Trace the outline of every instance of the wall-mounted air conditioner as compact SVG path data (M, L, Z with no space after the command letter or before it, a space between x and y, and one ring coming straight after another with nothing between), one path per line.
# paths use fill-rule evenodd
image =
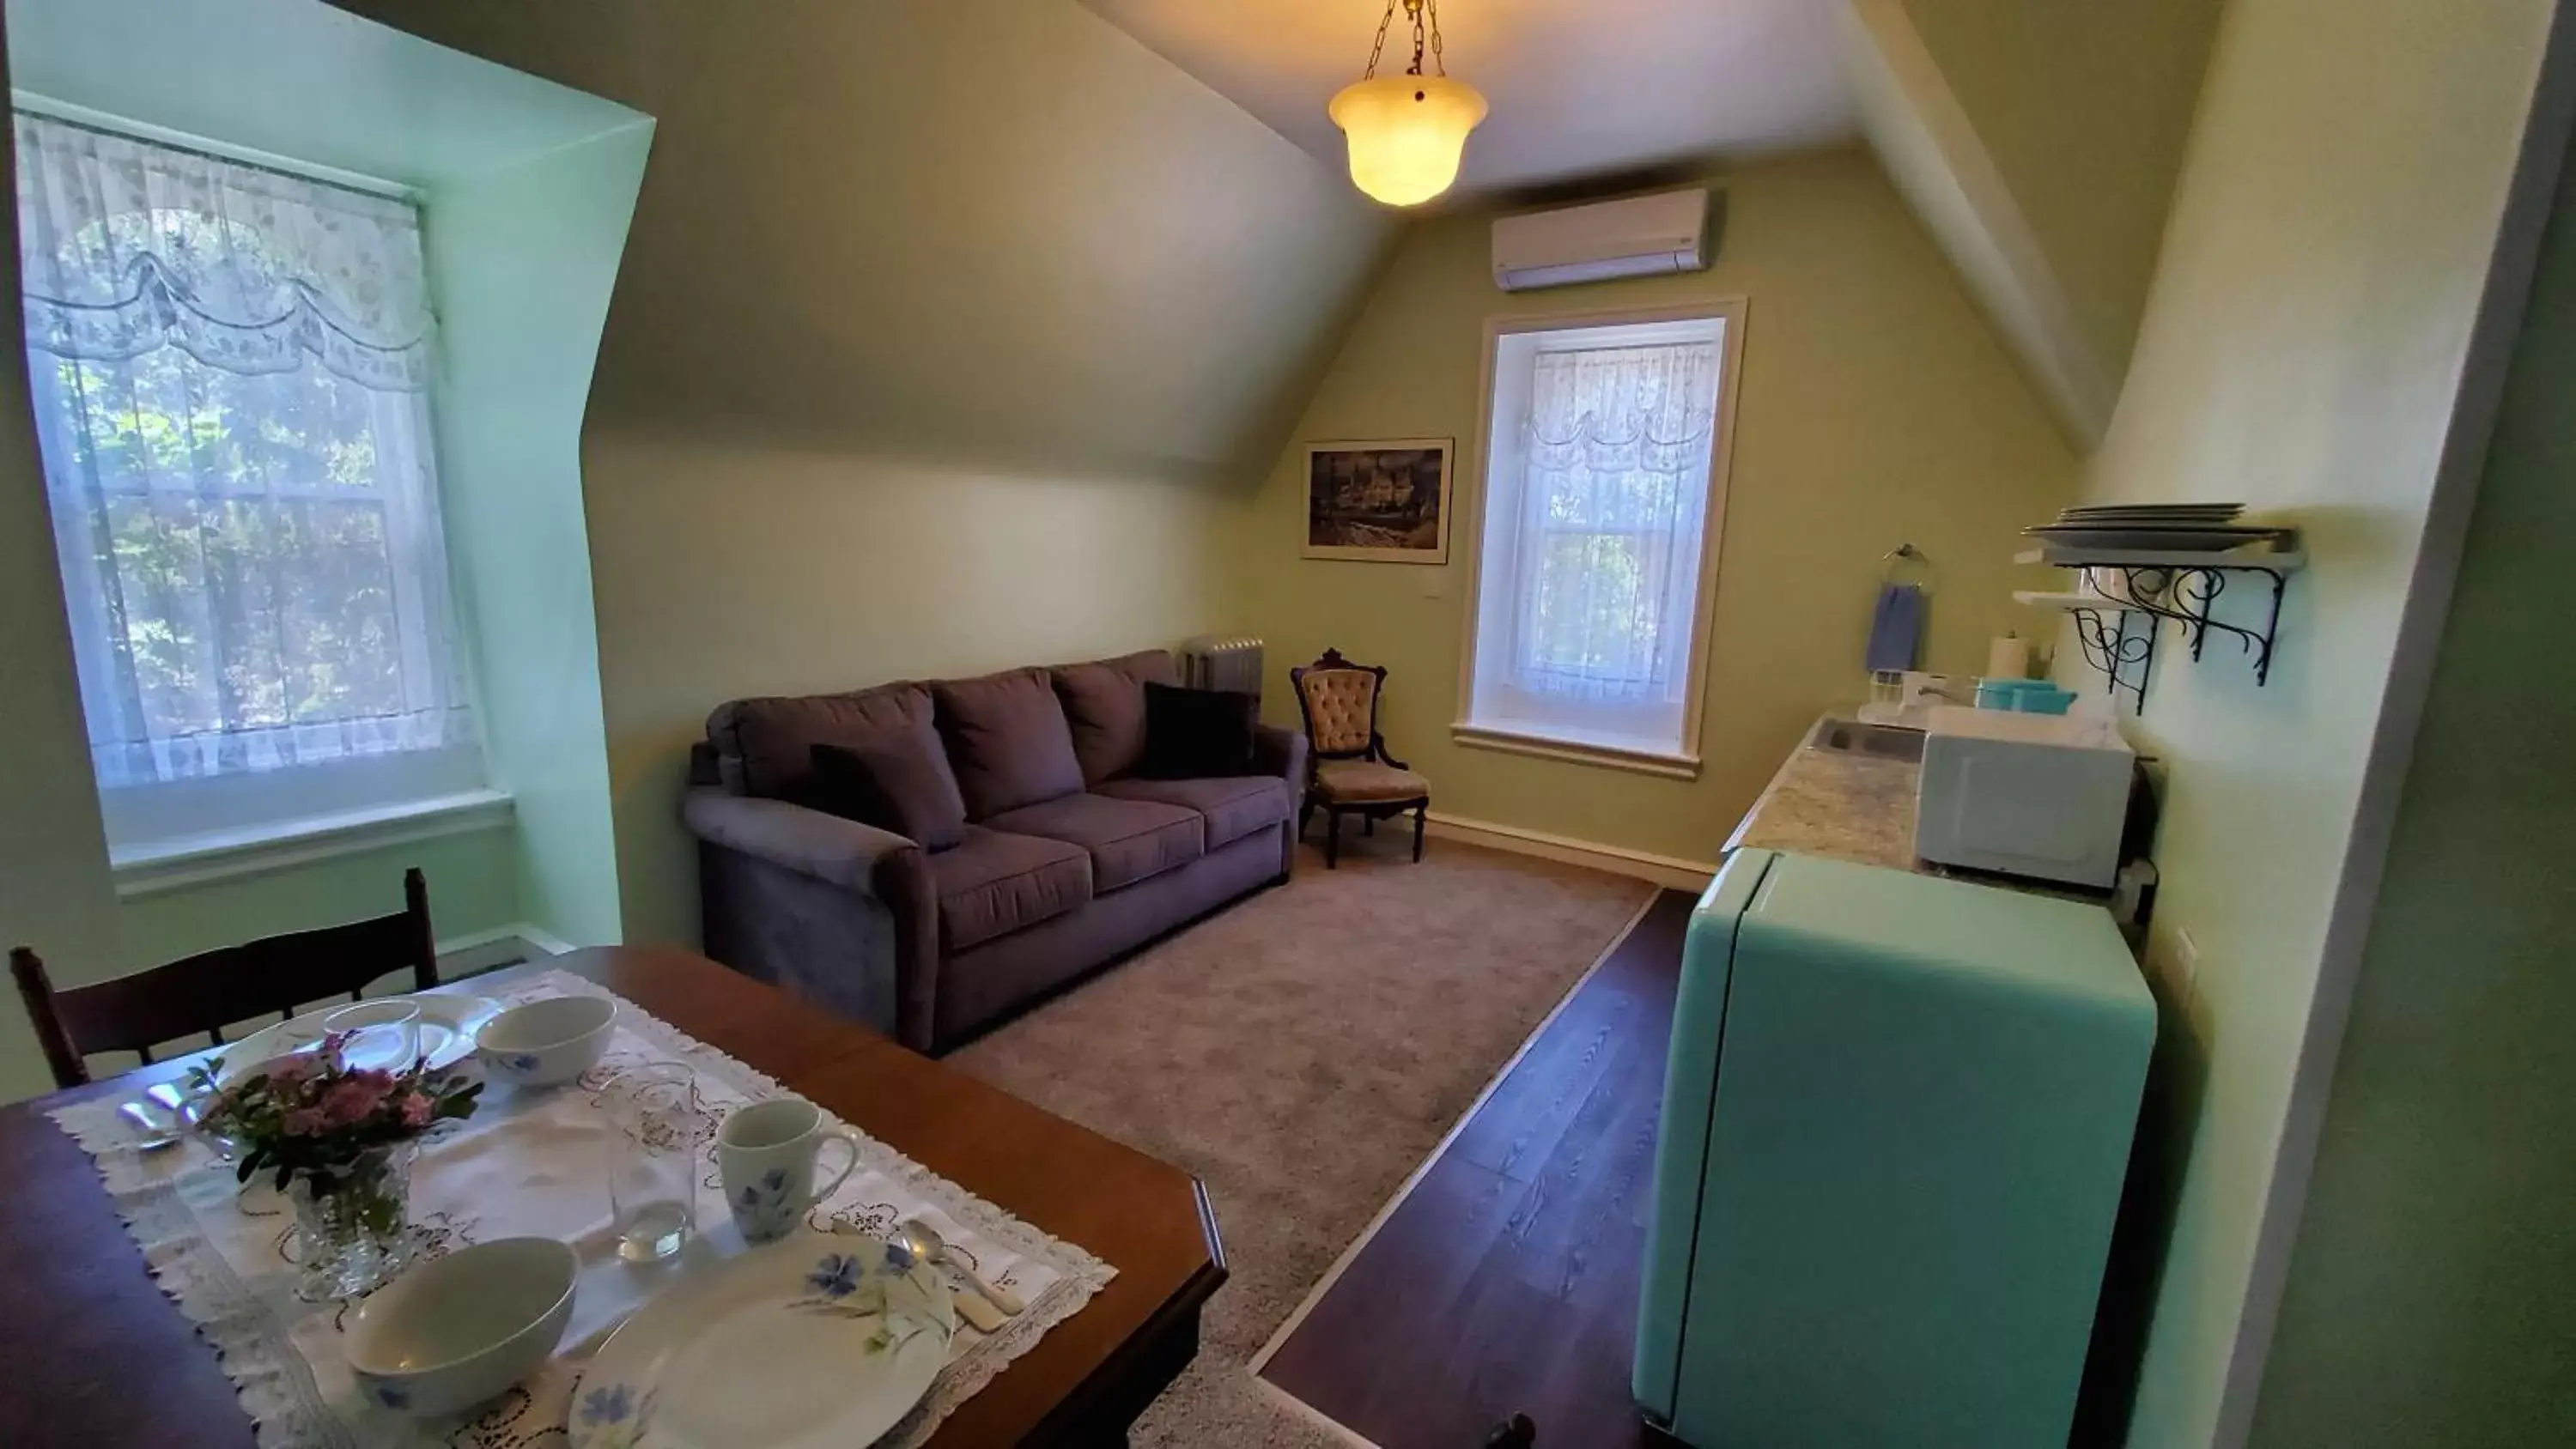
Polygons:
M1493 267L1496 284L1505 291L1520 291L1620 278L1698 270L1710 265L1705 250L1710 194L1706 188L1692 188L1573 207L1504 217L1493 224Z

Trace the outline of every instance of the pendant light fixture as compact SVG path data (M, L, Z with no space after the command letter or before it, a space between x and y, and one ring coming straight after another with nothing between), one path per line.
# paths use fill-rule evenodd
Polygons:
M1332 120L1346 134L1349 166L1354 184L1367 195L1392 206L1411 206L1430 200L1448 189L1456 177L1467 137L1488 113L1487 101L1475 88L1446 77L1434 0L1389 0L1364 78L1337 93L1327 109ZM1414 58L1405 73L1380 77L1376 71L1399 6L1412 21Z

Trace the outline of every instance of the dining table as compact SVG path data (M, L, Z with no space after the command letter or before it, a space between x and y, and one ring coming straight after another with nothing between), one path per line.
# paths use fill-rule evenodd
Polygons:
M1192 1174L1053 1114L785 992L677 946L620 946L575 950L438 987L482 993L543 971L569 971L762 1072L930 1170L1115 1267L1115 1279L944 1419L929 1442L938 1448L1124 1445L1130 1423L1196 1355L1202 1306L1227 1277L1223 1249L1204 1186ZM178 1057L90 1085L0 1108L0 1443L16 1448L252 1449L255 1430L213 1349L152 1280L89 1155L47 1115L72 1101L129 1094L180 1077L200 1058Z

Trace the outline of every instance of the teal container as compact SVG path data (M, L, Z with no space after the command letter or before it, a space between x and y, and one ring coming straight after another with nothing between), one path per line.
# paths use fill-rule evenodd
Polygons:
M1632 1390L1646 1417L1697 1449L1753 1445L1842 1445L2060 1449L2066 1445L2156 1026L2154 1001L2105 909L1870 866L1741 849L1712 882L1688 928L1667 1076Z

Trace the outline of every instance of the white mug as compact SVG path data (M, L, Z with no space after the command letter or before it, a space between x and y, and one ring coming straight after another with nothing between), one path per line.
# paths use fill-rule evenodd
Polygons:
M854 1133L826 1126L821 1111L811 1103L797 1098L779 1098L746 1106L729 1115L718 1132L716 1150L720 1179L732 1217L746 1242L757 1244L777 1240L793 1229L814 1203L830 1195L856 1169L860 1147ZM822 1146L836 1140L848 1148L848 1160L830 1181L817 1189L814 1179Z

